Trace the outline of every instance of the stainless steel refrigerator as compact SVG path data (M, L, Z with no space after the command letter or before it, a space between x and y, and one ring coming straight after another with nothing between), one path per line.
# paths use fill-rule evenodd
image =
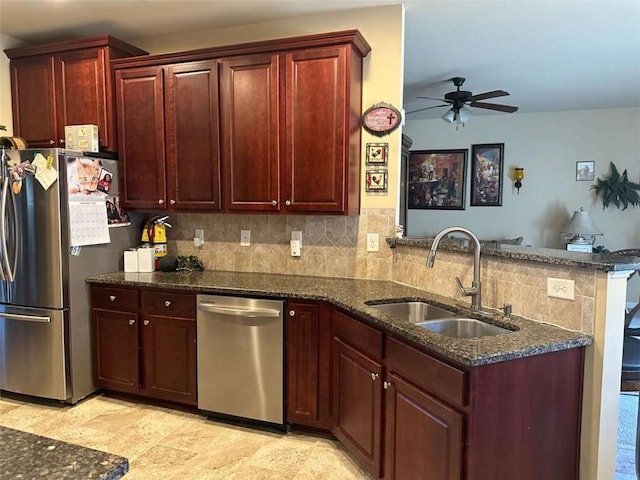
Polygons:
M123 251L139 243L139 224L109 228L110 243L82 247L72 253L70 244L67 164L82 153L55 149L3 150L0 198L0 275L0 390L71 403L75 403L96 390L93 382L91 326L88 285L84 282L87 276L120 270L122 266ZM14 178L8 168L8 163L31 162L39 152L58 173L58 178L47 190L32 173L25 172L18 194L14 190ZM117 163L111 159L99 161L112 176L108 196L117 196Z

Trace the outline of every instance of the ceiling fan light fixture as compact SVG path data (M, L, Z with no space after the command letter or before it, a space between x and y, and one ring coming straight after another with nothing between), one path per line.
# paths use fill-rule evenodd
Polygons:
M447 123L453 123L457 116L455 110L451 108L440 118Z
M458 122L464 124L468 122L468 121L471 117L473 113L469 108L463 106L459 109L457 118Z

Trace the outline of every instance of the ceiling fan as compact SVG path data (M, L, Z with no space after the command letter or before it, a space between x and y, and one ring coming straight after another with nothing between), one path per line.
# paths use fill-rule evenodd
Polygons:
M407 113L410 114L430 109L448 106L451 108L443 115L442 119L450 124L455 121L458 123L464 123L471 117L471 111L465 106L499 111L508 113L512 113L518 110L518 107L484 102L482 100L506 96L509 96L508 92L501 90L495 90L474 95L471 91L459 90L465 81L465 78L459 77L455 77L451 79L457 90L445 94L444 99L422 96L416 97L423 99L437 100L445 103L414 110Z

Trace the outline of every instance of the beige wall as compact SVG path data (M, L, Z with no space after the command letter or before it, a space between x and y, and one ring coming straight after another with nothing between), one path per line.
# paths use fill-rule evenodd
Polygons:
M11 48L19 45L21 42L14 38L6 35L0 34L0 125L6 126L7 132L1 132L0 136L12 135L12 130L11 90L10 85L9 60L4 53L4 49Z

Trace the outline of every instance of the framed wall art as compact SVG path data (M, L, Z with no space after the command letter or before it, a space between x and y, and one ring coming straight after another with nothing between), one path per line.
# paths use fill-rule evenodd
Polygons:
M576 181L594 181L594 177L595 161L577 161L576 164Z
M389 143L366 143L366 165L376 166L387 166L388 158L388 151Z
M465 178L467 155L467 149L454 149L452 150L433 150L411 151L409 155L407 205L408 209L452 209L465 210Z
M366 192L369 194L387 194L388 190L388 171L385 169L378 170L374 170L366 169Z
M496 144L484 144L472 145L471 152L471 206L502 206L502 193L504 161L504 143Z

